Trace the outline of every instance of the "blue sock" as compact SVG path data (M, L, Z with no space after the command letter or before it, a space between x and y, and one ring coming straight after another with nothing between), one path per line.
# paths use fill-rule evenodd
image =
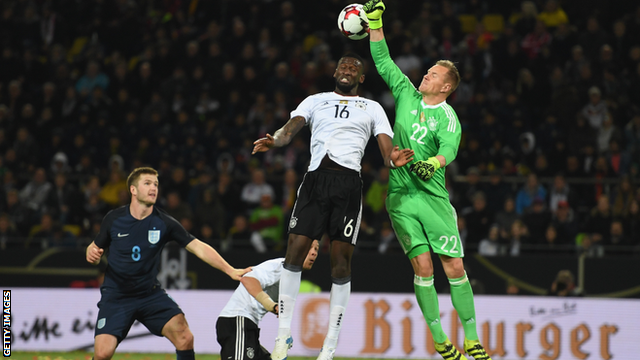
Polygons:
M189 350L176 350L177 358L177 360L195 360L195 354L193 349Z

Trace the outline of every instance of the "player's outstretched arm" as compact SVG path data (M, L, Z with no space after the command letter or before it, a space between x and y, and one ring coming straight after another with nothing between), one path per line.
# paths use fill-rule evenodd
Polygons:
M241 278L241 282L244 286L249 294L254 297L257 301L261 303L264 308L268 311L277 314L277 305L263 289L261 284L255 277L246 276Z
M369 21L370 34L369 32L370 41L375 42L380 41L384 39L384 33L382 27L382 15L386 8L382 0L370 0L363 5L363 9L365 12Z
M86 260L90 263L94 265L98 265L102 256L104 252L104 249L100 248L92 241L92 243L87 247L86 252Z
M186 249L213 267L224 272L234 280L239 281L244 274L252 270L250 267L243 269L235 269L213 248L209 245L197 239L193 239L186 247Z
M258 152L265 152L274 147L281 147L290 143L292 139L302 128L305 124L305 120L302 116L297 116L290 119L283 127L276 131L274 135L266 134L266 137L259 139L254 142L254 146L252 154L256 154Z
M377 137L378 144L383 157L385 166L392 168L400 167L405 165L413 160L414 152L412 149L399 149L399 146L393 146L391 138L385 134L379 134Z

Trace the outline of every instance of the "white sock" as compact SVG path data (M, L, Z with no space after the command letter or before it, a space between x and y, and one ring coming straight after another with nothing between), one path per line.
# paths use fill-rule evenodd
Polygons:
M323 347L336 349L340 330L344 319L345 310L349 300L351 287L350 281L344 284L338 284L334 283L332 284L330 300L330 312L329 327L327 335L324 340Z
M291 271L283 268L279 286L279 299L278 303L279 311L279 320L278 337L288 337L291 333L291 326L294 310L295 303L299 290L301 282L301 271Z

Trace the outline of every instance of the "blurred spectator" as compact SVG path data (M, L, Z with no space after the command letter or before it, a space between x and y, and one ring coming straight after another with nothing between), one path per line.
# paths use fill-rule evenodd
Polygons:
M269 194L262 194L259 206L252 211L250 218L250 227L252 231L251 239L251 243L258 252L264 252L268 250L280 251L284 249L283 232L284 228L283 219L283 215L281 207L273 204L273 197Z
M536 59L540 53L543 47L548 46L551 42L552 37L547 30L547 26L542 20L538 20L535 25L533 31L529 32L523 39L521 45L524 51L530 59Z
M170 191L166 196L166 205L164 209L169 215L180 222L184 219L191 219L193 215L192 211L188 205L182 201L179 193L175 191Z
M21 248L25 245L19 240L21 240L15 226L11 221L10 217L6 213L2 213L0 216L0 250L15 248Z
M252 234L247 218L243 215L236 215L233 220L233 225L229 228L226 239L221 242L221 251L240 250L244 250L251 249L255 250L250 241Z
M578 232L578 224L574 216L574 212L566 201L561 201L557 203L557 208L552 219L552 224L555 228L558 240L558 243L564 243L571 244L575 243L575 239Z
M611 113L607 112L606 111L604 119L601 125L598 130L597 135L597 148L599 154L604 154L609 148L610 141L620 139L622 138L620 130L614 125L614 120Z
M573 191L569 184L567 184L566 179L563 174L557 174L554 178L551 188L549 192L549 210L554 214L558 208L558 204L562 202L567 203L571 203L575 204L577 199L576 198L577 194Z
M56 220L62 225L71 224L78 225L82 224L83 206L84 200L81 193L79 193L75 187L67 181L67 175L63 173L58 173L54 179L54 186L49 193L48 199L46 201L48 209Z
M585 248L598 248L603 246L603 241L607 236L609 234L612 220L612 212L609 198L605 195L601 195L597 200L597 205L590 212L585 222L585 232L588 234L589 240ZM599 249L597 254L600 254Z
M459 195L457 201L458 206L463 209L472 205L473 201L473 196L479 191L485 190L480 182L480 170L476 167L471 167L467 169L466 181L459 184L459 189L457 192Z
M546 208L544 199L536 198L533 202L533 204L529 210L525 211L522 217L522 220L529 230L529 234L531 238L531 243L541 243L544 239L546 230L551 220L551 214Z
M506 199L512 195L511 190L509 185L503 181L503 176L499 170L496 169L490 172L489 182L486 186L484 190L487 199L489 199L487 204L487 208L491 214L496 214L502 210Z
M509 232L514 221L521 218L515 211L515 202L513 198L507 197L503 203L503 208L496 213L495 219L495 223L498 225L501 232Z
M531 173L527 176L527 180L523 187L518 191L516 199L516 214L522 215L533 203L536 198L540 199L545 200L547 192L545 188L540 184L538 182L537 174Z
M76 89L82 98L90 97L94 88L99 87L106 91L109 84L109 79L104 73L100 72L100 66L96 61L92 61L88 63L86 71L84 75L80 77L76 85Z
M47 181L46 172L42 167L35 170L35 171L31 180L20 191L20 202L37 218L39 218L42 212L45 211L45 203L53 187L51 183Z
M490 226L493 221L494 214L490 213L486 205L487 203L485 194L479 191L474 194L473 199L472 206L462 210L461 214L465 219L468 232L467 240L467 244L477 245L480 241L482 239L487 236Z
M563 246L569 244L562 244L558 236L557 229L552 225L548 225L544 230L544 236L542 240L541 238L539 251L547 254L558 253L562 251L566 251L567 252L574 249Z
M371 209L376 223L378 223L386 218L385 200L387 195L389 176L389 170L386 166L379 169L378 175L369 188L365 195L364 202L365 206Z
M554 28L562 24L567 24L569 21L567 16L563 9L559 5L557 0L547 0L542 11L537 17L544 23L546 27L550 28Z
M208 226L211 230L211 235L212 239L223 239L226 235L227 226L226 215L226 210L223 202L215 194L215 189L212 187L203 191L194 212L194 219L197 226Z
M252 210L261 204L263 194L264 195L269 195L272 199L276 196L273 187L265 181L265 174L263 170L259 169L255 169L251 174L251 181L242 188L241 199L245 204L248 209Z
M127 183L121 171L112 170L109 175L109 179L100 190L99 195L100 199L109 206L113 208L118 206L120 203L120 192L128 192Z
M538 15L536 6L533 1L523 1L521 4L521 11L515 23L515 29L518 34L522 37L531 32L534 28L537 21L537 17Z
M506 290L506 294L509 295L518 295L520 290L518 286L516 284L515 280L511 279L508 279L507 281Z
M610 232L607 237L606 245L615 246L628 246L632 244L629 237L625 233L623 222L617 219L611 222ZM614 254L617 251L613 250Z
M631 245L640 246L640 204L638 200L634 199L631 203L629 208L629 212L625 215L623 219L624 229L625 232L631 240Z
M623 176L620 181L615 187L611 195L612 203L612 212L614 217L622 217L626 216L629 212L633 202L635 201L634 196L636 192L636 187L632 184L631 179L627 176Z
M490 228L489 232L487 237L482 239L479 244L478 249L478 254L485 256L496 256L504 254L504 249L502 244L500 244L500 232L499 225L493 224Z
M507 239L507 251L508 255L513 256L519 256L523 252L522 245L527 245L530 243L530 239L528 235L528 230L525 224L520 220L518 219L513 222L509 233Z
M588 91L589 99L589 103L585 105L582 109L582 114L592 128L599 130L604 122L607 116L607 111L608 111L606 102L602 98L601 92L599 88L595 86L591 86Z
M581 290L577 288L575 283L574 276L569 270L560 270L555 279L552 283L548 294L553 296L570 297L575 297L582 296Z

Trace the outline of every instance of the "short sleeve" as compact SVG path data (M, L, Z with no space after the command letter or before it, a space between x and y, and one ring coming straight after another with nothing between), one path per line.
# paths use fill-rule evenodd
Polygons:
M385 134L392 138L393 138L394 134L391 127L390 123L385 111L379 103L374 103L373 110L373 114L374 124L373 133L376 137L380 134Z
M167 214L162 214L167 227L170 238L178 242L181 246L185 247L196 238L191 234L174 218Z
M279 258L266 261L256 266L252 267L252 271L251 271L243 276L256 278L260 283L262 288L264 289L268 287L277 283L280 279L282 268L282 264L285 258Z
M290 118L293 118L297 116L301 116L305 119L305 123L308 124L311 118L314 106L316 102L314 101L313 97L309 96L300 103L297 108L290 113Z
M94 243L100 248L104 249L110 246L111 241L111 237L110 232L111 226L114 221L116 217L115 210L112 210L104 217L101 225L99 233L94 240Z

